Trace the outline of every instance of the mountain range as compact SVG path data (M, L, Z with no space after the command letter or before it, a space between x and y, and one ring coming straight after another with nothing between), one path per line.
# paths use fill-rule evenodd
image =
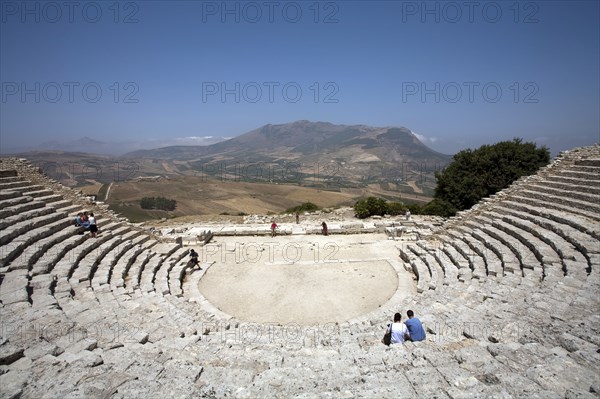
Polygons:
M336 125L325 122L313 122L303 120L290 123L275 125L269 124L228 140L205 146L171 146L147 150L138 150L122 155L128 158L142 158L187 160L208 157L222 156L226 158L244 161L253 154L260 154L261 159L269 158L272 162L285 152L287 160L301 158L311 155L330 154L334 158L344 158L343 153L346 149L358 150L393 161L403 161L408 158L447 160L449 156L437 152L424 145L411 130L403 127L390 127L380 128L361 125Z
M105 155L114 144L99 141L88 137L64 143L57 141L44 143L38 151L18 154L41 165L50 164L61 170L101 168L106 171L100 180L114 177L116 169L120 177L167 175L211 176L229 180L290 183L297 182L303 185L326 187L363 187L376 183L391 184L391 189L404 187L410 191L415 190L415 184L424 189L432 190L435 185L434 174L450 162L451 156L434 151L421 142L410 129L403 127L375 127L363 125L338 125L326 122L314 122L302 120L284 124L269 124L230 139L203 137L185 143L218 141L209 145L179 145L132 151L118 157ZM124 164L130 173L123 175Z
M412 176L420 174L432 176L435 171L440 170L450 161L451 156L437 152L424 145L410 129L403 127L374 127L363 125L337 125L325 122L314 122L302 120L290 123L274 125L269 124L228 140L205 146L173 146L148 150L141 150L128 153L122 157L133 159L150 159L188 163L193 170L215 170L215 164L230 171L236 168L252 167L256 170L257 165L278 165L282 168L293 164L296 169L308 175L317 169L327 169L330 175L356 181L407 180L407 170Z

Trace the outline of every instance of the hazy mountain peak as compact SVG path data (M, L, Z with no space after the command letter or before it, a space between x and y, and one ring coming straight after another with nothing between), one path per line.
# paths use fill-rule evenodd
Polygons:
M350 162L354 159L393 162L431 161L445 164L451 157L436 152L424 145L411 130L405 127L375 127L364 125L337 125L327 122L314 122L306 120L299 120L283 124L268 124L231 139L207 146L167 147L154 150L142 150L127 154L127 157L174 159L186 160L197 159L208 162L218 159L243 163L254 162L272 162L283 160L319 162L326 159L326 163L336 159L342 162Z
M105 145L106 143L91 138L86 136L83 137L78 139L71 142L72 144L77 145Z

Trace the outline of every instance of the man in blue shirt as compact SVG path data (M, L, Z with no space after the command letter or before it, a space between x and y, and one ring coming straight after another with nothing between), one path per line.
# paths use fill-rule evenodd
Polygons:
M408 318L405 322L407 328L409 332L411 341L421 341L425 340L426 336L424 329L420 320L414 317L414 313L412 310L408 310L407 313Z

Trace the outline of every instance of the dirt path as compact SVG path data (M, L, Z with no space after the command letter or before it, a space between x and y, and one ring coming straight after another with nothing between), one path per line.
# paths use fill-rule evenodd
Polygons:
M166 171L168 173L178 174L176 170L175 170L166 162L162 162L161 165L165 172Z
M416 181L407 181L407 184L412 188L414 192L418 194L422 194L423 192L423 190L417 186Z
M108 187L107 190L105 197L104 202L107 202L108 201L111 188L112 188L113 182L111 182Z

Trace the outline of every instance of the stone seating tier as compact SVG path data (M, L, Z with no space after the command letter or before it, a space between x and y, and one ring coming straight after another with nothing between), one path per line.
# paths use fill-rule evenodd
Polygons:
M212 266L209 262L193 272L187 269L187 248L157 241L152 237L42 175L25 160L0 158L0 208L6 228L1 231L0 308L3 322L0 340L0 397L223 397L465 397L599 397L600 345L600 253L597 184L600 180L600 146L566 151L551 164L445 223L440 229L413 242L398 242L398 261L415 272L420 293L409 297L393 296L378 309L346 322L314 326L288 326L244 322L219 311L199 293L198 282ZM427 328L428 341L386 347L379 342L392 313L414 308ZM67 224L78 210L92 210L100 216L102 233L95 239ZM46 214L31 212L45 208L54 209ZM28 229L19 224L29 220L34 222Z

